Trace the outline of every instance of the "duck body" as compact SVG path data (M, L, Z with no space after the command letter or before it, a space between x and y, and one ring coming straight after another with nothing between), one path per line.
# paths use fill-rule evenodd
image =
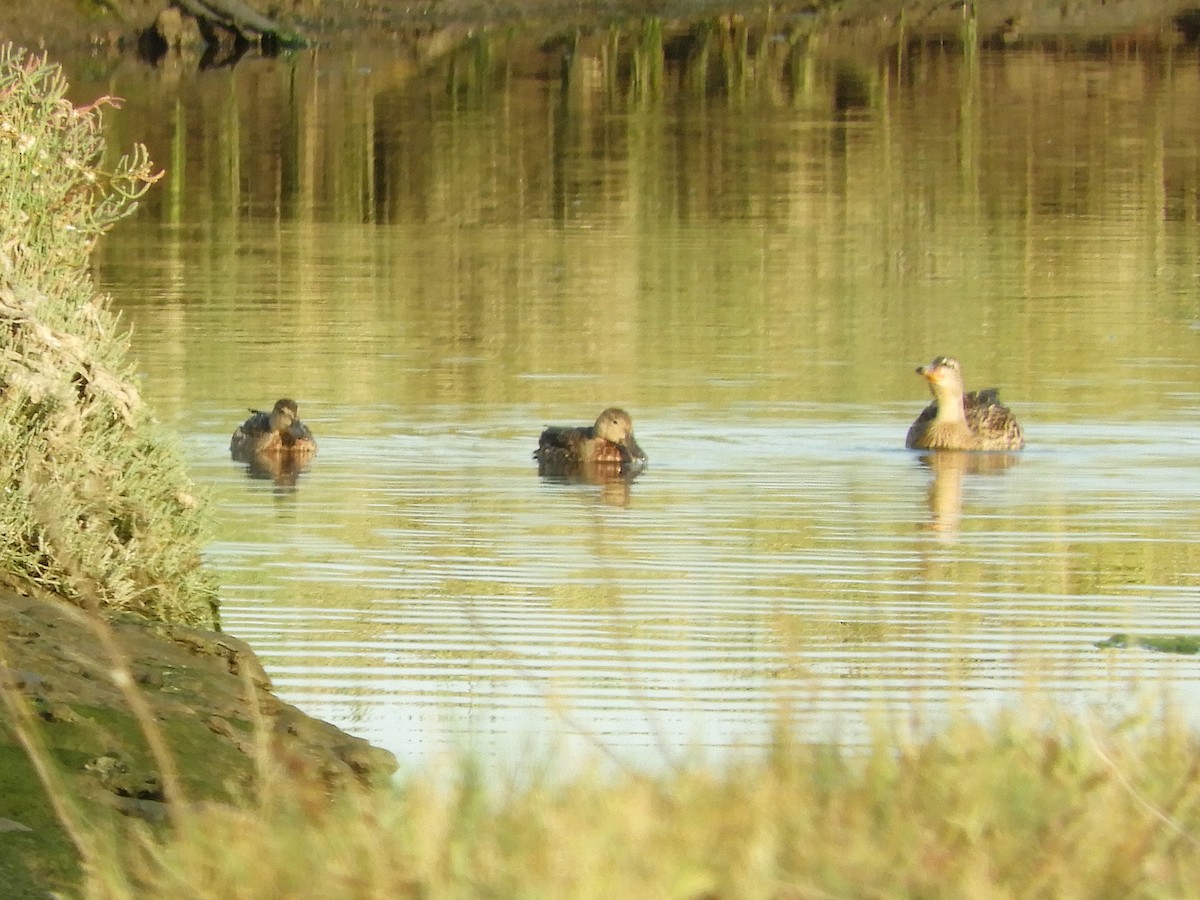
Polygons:
M910 428L906 438L906 447L915 449L971 451L1015 451L1024 448L1023 432L1011 410L1001 403L996 388L965 393L960 362L952 357L937 357L928 365L919 367L915 370L928 381L934 400L921 413Z
M599 471L617 474L629 474L644 468L647 459L634 437L631 417L623 409L609 408L601 413L594 425L573 427L549 426L541 433L538 449L532 454L538 461L540 474L568 475Z
M294 458L306 458L316 454L317 446L310 430L299 420L297 404L292 400L285 398L277 401L271 411L249 410L253 414L235 430L231 438L230 449L232 458L242 461L251 461L258 456L286 456Z

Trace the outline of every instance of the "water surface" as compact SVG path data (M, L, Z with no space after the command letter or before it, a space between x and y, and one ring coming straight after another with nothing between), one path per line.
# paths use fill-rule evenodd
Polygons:
M596 749L650 764L762 741L782 708L802 738L855 740L874 715L935 720L951 707L987 713L1041 696L1069 709L1118 713L1161 691L1193 701L1197 661L1094 646L1115 632L1194 633L1200 566L1197 271L1200 266L1200 68L1194 55L1114 56L921 50L850 62L775 40L752 53L739 79L664 51L657 70L602 39L567 56L550 44L491 43L421 60L320 53L168 80L131 63L90 89L129 98L109 126L114 143L145 140L170 177L98 251L97 274L130 325L146 398L181 434L196 474L218 501L218 533L208 556L223 585L225 627L257 647L284 698L419 763L465 746L508 761L534 748ZM1026 428L1028 450L992 467L904 451L904 431L928 399L912 367L944 352L962 358L970 385L999 386ZM530 455L543 424L582 424L613 403L630 409L651 466L633 482L600 485L540 479ZM292 395L321 443L314 465L291 481L254 478L228 457L228 437L245 412Z

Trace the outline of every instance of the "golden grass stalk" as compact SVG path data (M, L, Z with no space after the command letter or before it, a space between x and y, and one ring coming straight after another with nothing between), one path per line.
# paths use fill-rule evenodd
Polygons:
M1183 896L1200 875L1200 811L1197 807L1198 740L1174 723L1129 723L1096 733L1084 725L1056 722L1056 731L1007 719L989 728L961 719L937 736L911 743L881 732L866 749L806 745L783 737L768 751L745 752L718 766L694 764L659 776L594 768L572 776L557 775L553 765L508 778L466 760L450 771L412 774L393 792L348 795L330 804L300 788L252 808L210 807L198 813L197 827L147 847L129 849L120 865L138 873L135 894L93 883L87 889L95 897L531 897L1082 897Z

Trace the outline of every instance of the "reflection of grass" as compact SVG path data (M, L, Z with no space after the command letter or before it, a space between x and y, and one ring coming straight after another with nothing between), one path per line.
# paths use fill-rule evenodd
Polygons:
M1135 647L1169 653L1192 655L1200 654L1200 636L1178 635L1154 636L1125 634L1121 633L1099 642L1097 646L1103 649L1126 648Z
M207 806L186 834L132 842L84 879L90 897L176 897L185 883L191 897L307 897L526 896L539 897L1078 896L1178 895L1195 878L1200 851L1192 835L1199 826L1196 740L1170 728L1136 738L1112 734L1098 740L1076 726L1057 736L1009 723L990 729L960 723L940 737L916 744L882 738L861 754L782 741L771 754L716 770L695 764L665 776L583 774L563 780L542 767L515 780L486 778L472 763L459 766L448 782L425 776L411 777L395 791L353 796L332 804L305 792L284 792L255 807Z

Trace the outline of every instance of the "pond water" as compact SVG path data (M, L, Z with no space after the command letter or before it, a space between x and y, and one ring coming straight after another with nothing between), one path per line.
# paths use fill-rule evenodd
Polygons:
M688 44L644 30L561 45L509 37L412 52L325 52L173 77L126 61L113 72L71 72L77 98L117 93L127 104L106 123L116 146L144 140L169 177L97 252L96 274L129 325L146 400L178 433L219 514L208 560L222 583L224 627L258 648L283 697L418 764L466 747L508 762L550 747L652 765L766 741L780 712L802 738L856 741L877 716L935 723L950 708L988 713L1041 698L1067 709L1118 715L1163 692L1196 709L1197 659L1095 646L1113 633L1172 634L1200 632L1200 66L1195 54L963 53L951 46L852 59L777 37L732 55L721 33ZM905 430L929 398L913 367L943 353L961 358L970 387L998 386L1026 428L1027 451L989 466L904 451ZM544 424L585 424L608 404L630 409L650 467L635 481L592 485L540 479L530 453ZM296 479L253 478L228 456L229 435L246 412L294 396L321 449Z

